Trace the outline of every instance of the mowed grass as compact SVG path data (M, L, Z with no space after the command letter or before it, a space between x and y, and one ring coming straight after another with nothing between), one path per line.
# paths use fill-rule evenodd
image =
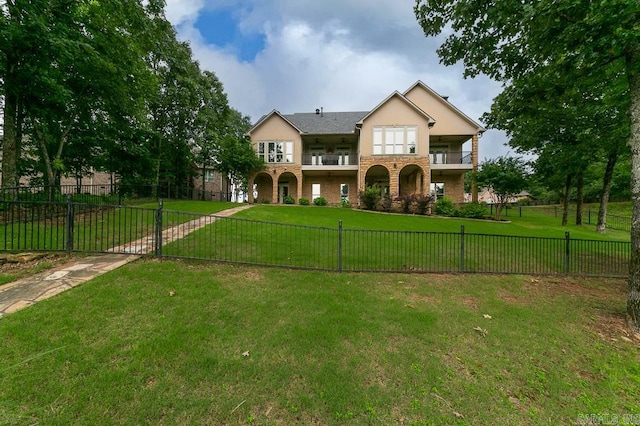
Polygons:
M311 424L387 425L466 424L576 424L585 414L638 414L637 396L640 392L640 367L637 343L627 342L623 322L626 288L625 280L542 278L523 276L344 274L254 268L200 263L145 260L113 271L84 285L0 320L0 424L249 424L272 425Z
M178 200L167 200L162 202L163 209L172 211L207 214L213 214L228 209L229 209L243 205L240 203L213 201ZM159 204L158 202L150 202L137 205L135 207L157 209Z
M159 203L144 203L131 207L111 206L99 208L88 208L81 204L75 205L74 228L74 250L83 251L105 251L113 247L153 234L155 215ZM39 210L22 212L22 219L0 226L0 248L9 251L18 251L33 250L37 251L54 250L60 251L65 250L66 227L64 218L66 206L58 206L56 214L50 218L44 214L45 209L43 203ZM202 201L163 201L163 229L192 220L199 214L211 214L242 205L237 203Z
M604 234L597 233L594 225L577 225L561 226L560 219L530 209L521 217L512 212L503 222L469 219L383 213L335 207L291 206L259 205L234 215L234 217L302 225L311 225L337 228L340 220L346 229L397 230L439 232L459 232L463 225L466 233L544 237L565 238L565 232L570 232L571 238L605 240L628 241L630 237L629 232L613 230L609 230Z

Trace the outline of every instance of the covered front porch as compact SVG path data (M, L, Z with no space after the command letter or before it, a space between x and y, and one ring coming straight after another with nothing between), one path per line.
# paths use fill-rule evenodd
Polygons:
M382 195L388 196L393 200L400 197L408 195L426 195L430 184L429 175L425 172L425 168L421 163L427 164L424 159L414 159L416 162L400 165L399 159L394 159L372 165L361 172L361 181L359 190L362 191L366 188L375 186L380 188Z
M287 197L292 197L294 202L298 200L302 191L302 180L299 176L300 172L288 171L282 171L278 173L277 169L273 169L271 173L267 170L260 172L250 180L249 185L252 189L249 194L249 202L277 204L285 204Z

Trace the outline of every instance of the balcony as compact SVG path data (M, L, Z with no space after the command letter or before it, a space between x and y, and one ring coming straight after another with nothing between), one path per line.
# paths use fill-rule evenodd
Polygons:
M440 151L430 153L430 159L431 169L472 169L472 151Z
M358 152L340 152L338 153L319 153L303 154L302 161L303 166L333 167L339 167L358 166Z

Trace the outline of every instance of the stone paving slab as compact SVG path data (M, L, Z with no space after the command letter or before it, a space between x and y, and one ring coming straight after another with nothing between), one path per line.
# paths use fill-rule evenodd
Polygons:
M141 256L122 254L101 254L80 259L58 267L14 282L0 287L0 318L21 309L70 289L118 267L138 259Z
M155 245L154 236L149 236L141 239L112 249L112 253L98 254L76 260L50 270L0 286L0 318L24 308L73 288L98 276L139 259L142 255L152 252ZM173 227L163 231L163 244L169 243L185 236L194 231L215 221L215 216L222 217L231 216L237 212L251 207L251 205L244 205L230 209L208 216L204 216L184 224Z

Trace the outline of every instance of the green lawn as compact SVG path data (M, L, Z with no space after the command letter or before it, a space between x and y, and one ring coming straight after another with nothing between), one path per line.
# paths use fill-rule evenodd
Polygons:
M574 424L588 414L637 415L640 375L637 343L628 343L623 321L626 289L625 280L544 278L524 276L341 274L150 260L131 264L74 289L0 320L0 424L165 424L249 424L272 425L306 424L369 425L487 424L498 425Z
M218 220L180 240L163 247L163 255L175 257L290 267L350 271L479 272L555 274L564 273L591 275L624 276L628 271L629 233L612 231L605 235L597 234L593 227L560 227L547 215L520 217L510 222L388 214L332 207L265 206L260 205L238 213L232 218ZM564 237L569 228L572 239L569 243ZM343 224L343 232L338 232L338 222ZM463 225L465 230L464 238L459 234Z
M610 230L605 234L598 234L595 230L595 225L570 226L562 227L559 220L546 214L531 214L520 217L514 214L506 217L507 221L501 222L468 219L381 213L362 210L328 207L259 205L234 215L234 217L294 224L322 226L336 228L341 219L344 228L355 229L423 231L442 232L459 232L462 225L467 233L509 235L564 238L566 232L570 232L572 238L606 240L630 241L629 232Z
M105 251L111 248L152 234L158 203L146 203L134 206L118 207L113 206L97 208L93 206L89 209L81 204L75 205L73 250L86 251ZM44 251L66 251L66 232L65 219L66 205L58 205L53 215L45 204L28 209L15 209L15 213L8 215L7 221L13 222L0 228L0 249L10 251L25 251L29 250ZM163 203L163 229L191 220L202 214L213 214L240 205L236 203L222 202L186 201L169 201Z
M208 214L213 214L218 212L240 206L243 204L229 202L207 201L181 200L168 200L163 202L163 209L168 210L182 212ZM145 203L137 205L137 207L155 209L157 209L159 204L156 202L154 203Z

